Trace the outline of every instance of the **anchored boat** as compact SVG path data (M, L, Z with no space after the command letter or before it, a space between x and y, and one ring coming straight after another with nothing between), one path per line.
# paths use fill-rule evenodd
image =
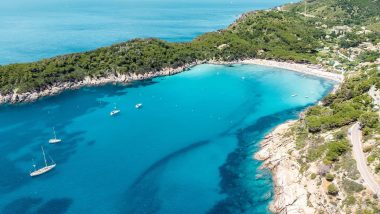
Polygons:
M120 110L116 107L116 103L114 103L114 109L110 112L110 116L114 116L120 113Z
M115 106L115 109L110 112L110 116L113 116L118 114L119 112L120 114L120 110L118 108L117 110Z
M42 151L45 165L44 167L37 169L36 170L36 165L34 164L33 163L34 171L30 173L30 177L31 175L32 177L40 175L45 173L53 169L56 165L52 159L51 158L52 164L48 165L45 154L43 147L41 146Z
M61 142L62 140L57 138L56 135L55 128L53 127L54 138L50 139L49 142L51 144L55 144Z

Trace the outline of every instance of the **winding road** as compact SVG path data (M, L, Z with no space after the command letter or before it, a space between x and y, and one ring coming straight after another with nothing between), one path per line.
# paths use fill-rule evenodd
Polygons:
M366 162L366 158L363 151L362 144L361 140L362 136L359 123L355 123L349 130L349 138L353 146L353 154L355 159L357 163L357 167L364 181L364 184L370 188L373 192L379 196L380 196L380 186L376 181L373 175L368 167Z

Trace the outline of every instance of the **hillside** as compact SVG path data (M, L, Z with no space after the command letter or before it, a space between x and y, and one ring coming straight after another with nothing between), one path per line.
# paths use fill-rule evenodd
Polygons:
M372 0L361 1L345 0L330 0L312 1L308 0L307 5L307 17L302 13L305 4L301 3L288 5L282 8L264 11L256 11L245 14L233 24L226 29L205 34L187 43L172 43L156 39L137 39L88 52L65 55L30 63L16 64L0 66L0 94L18 94L29 92L41 91L62 82L76 82L81 81L88 77L95 79L111 75L155 73L165 68L177 68L198 61L220 60L227 61L249 58L257 58L281 60L289 60L299 62L316 63L321 49L328 43L337 43L341 45L352 46L367 40L369 38L354 34L350 35L352 42L339 38L326 38L329 29L337 25L347 24L352 27L357 26L368 26L368 28L376 28L379 18L379 2ZM378 31L370 39L375 43L379 41Z
M371 23L378 20L379 16L378 12L380 9L380 2L377 0L307 0L302 4L289 5L287 9L294 12L305 13L305 9L307 14L322 18L328 23L335 25L341 25L360 24Z
M290 60L298 62L317 63L318 52L328 43L335 43L348 46L356 45L369 38L352 34L349 41L343 40L341 41L326 39L328 29L340 25L346 24L352 27L366 27L377 32L369 39L375 43L379 40L378 30L379 20L379 0L327 0L313 1L307 0L307 15L303 14L305 7L304 3L293 4L277 9L251 12L244 15L227 29L205 34L187 43L171 43L156 39L137 39L88 52L65 55L30 63L16 64L0 66L0 91L1 95L41 91L55 84L65 82L77 82L89 77L94 79L110 75L133 74L140 74L159 71L165 68L178 68L187 64L199 61L217 60L230 61L248 58L259 58L281 60Z
M272 10L273 11L259 11L246 14L227 29L205 34L188 43L171 43L156 39L137 39L88 52L65 55L30 63L6 65L0 67L0 93L7 94L30 92L43 90L56 83L67 82L74 82L82 80L86 77L96 78L103 77L113 74L123 74L157 72L167 67L176 68L189 63L193 63L197 60L220 60L229 61L247 58L265 58L281 60L291 60L299 62L316 62L317 49L322 47L319 41L326 35L323 30L315 28L315 20L305 19L302 15L292 12Z

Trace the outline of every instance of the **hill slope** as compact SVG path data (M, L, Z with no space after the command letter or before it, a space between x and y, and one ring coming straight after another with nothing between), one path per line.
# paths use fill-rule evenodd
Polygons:
M156 39L137 39L88 52L65 55L30 63L6 65L0 67L0 93L4 94L40 91L60 82L74 82L82 80L86 77L96 78L113 74L143 73L156 72L168 67L175 68L200 60L219 60L230 61L238 59L259 57L281 60L291 60L299 62L316 62L316 49L322 47L318 41L325 35L323 30L315 28L315 20L305 19L302 15L292 12L271 10L273 11L259 11L246 14L227 29L203 35L188 43L171 43Z

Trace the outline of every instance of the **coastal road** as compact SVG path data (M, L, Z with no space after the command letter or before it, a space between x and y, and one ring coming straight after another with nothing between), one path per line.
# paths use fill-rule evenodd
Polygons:
M355 159L357 163L357 167L364 181L364 184L370 188L373 192L379 196L380 196L380 185L377 183L366 162L366 158L363 151L361 137L362 139L362 134L361 132L359 123L355 123L349 130L349 138L353 146L353 154Z

